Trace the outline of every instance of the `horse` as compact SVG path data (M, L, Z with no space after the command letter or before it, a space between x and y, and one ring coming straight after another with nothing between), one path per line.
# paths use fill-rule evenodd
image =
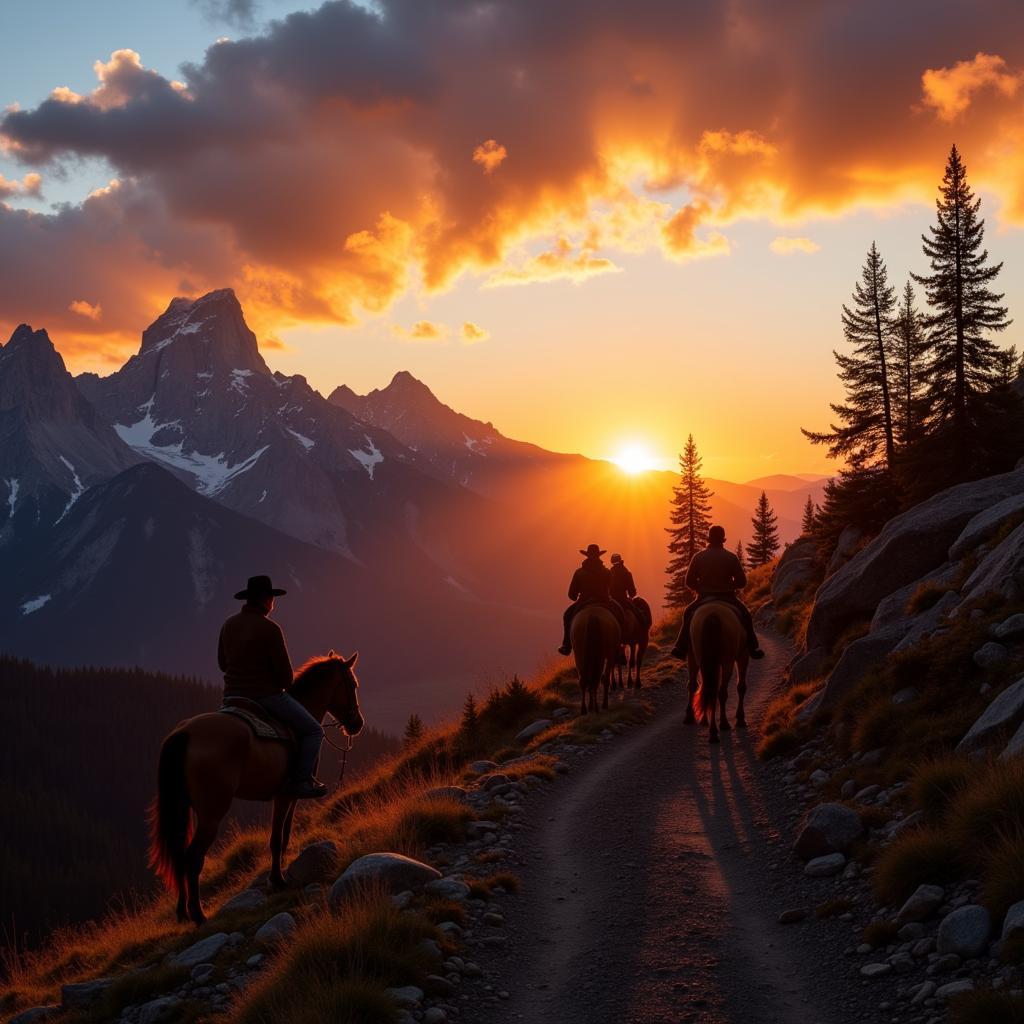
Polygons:
M736 727L746 727L744 704L747 668L749 660L744 629L737 614L728 603L713 600L699 606L691 620L688 662L689 696L685 722L691 724L700 719L709 725L709 742L719 743L719 726L716 722L716 704L720 712L720 729L725 731L731 728L727 715L728 686L734 667L738 667Z
M588 694L589 698L589 711L597 712L597 690L599 683L603 683L603 709L608 709L608 696L612 670L617 660L621 645L621 632L618 621L611 610L597 603L584 606L574 617L571 625L570 638L581 690L581 715L588 714Z
M157 795L149 809L150 839L149 864L169 889L177 890L177 919L198 925L204 922L199 880L206 855L217 835L219 826L235 798L273 802L270 885L277 890L288 884L280 867L289 841L296 799L285 794L290 752L288 743L256 737L247 723L236 715L211 711L183 721L165 739L160 750ZM346 659L331 650L326 656L312 658L296 672L288 692L320 722L329 711L352 737L364 727L357 694L358 681L353 671L359 652Z
M621 664L616 665L613 675L613 689L619 690L629 687L641 688L641 671L644 658L648 647L652 618L649 606L643 598L635 598L631 604L624 605L626 628L622 638L622 643L628 650L628 657L626 678L624 684Z

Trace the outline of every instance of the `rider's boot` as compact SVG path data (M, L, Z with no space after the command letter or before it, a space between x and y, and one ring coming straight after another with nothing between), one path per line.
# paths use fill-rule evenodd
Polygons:
M314 776L308 778L293 780L289 785L288 794L298 799L319 799L325 796L328 790L327 786Z

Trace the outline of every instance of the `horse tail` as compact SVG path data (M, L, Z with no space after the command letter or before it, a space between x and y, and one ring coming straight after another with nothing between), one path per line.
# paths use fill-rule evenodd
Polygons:
M599 616L592 614L588 617L584 638L584 661L585 686L596 688L600 681L602 675L604 656L604 651L602 637L602 628Z
M183 883L185 872L185 851L193 833L191 805L185 781L185 757L189 733L179 728L164 740L159 757L157 795L148 809L150 844L148 862L150 867L169 889L180 888Z
M719 679L721 668L722 626L720 615L712 613L705 617L701 627L700 640L700 674L701 680L698 695L698 718L702 721L709 717L718 697Z

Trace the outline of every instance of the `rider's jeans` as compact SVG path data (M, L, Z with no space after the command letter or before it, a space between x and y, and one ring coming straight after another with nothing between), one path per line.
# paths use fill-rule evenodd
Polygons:
M297 780L311 777L315 770L324 734L321 724L294 698L283 692L257 701L268 712L296 732L297 748L293 774Z

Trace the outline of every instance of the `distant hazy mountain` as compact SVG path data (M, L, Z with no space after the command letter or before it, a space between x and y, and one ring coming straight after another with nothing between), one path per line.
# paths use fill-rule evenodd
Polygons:
M770 490L788 491L799 490L805 493L813 492L813 485L810 489L807 484L824 486L825 482L830 478L826 476L809 474L776 474L758 478L745 482L748 487Z

